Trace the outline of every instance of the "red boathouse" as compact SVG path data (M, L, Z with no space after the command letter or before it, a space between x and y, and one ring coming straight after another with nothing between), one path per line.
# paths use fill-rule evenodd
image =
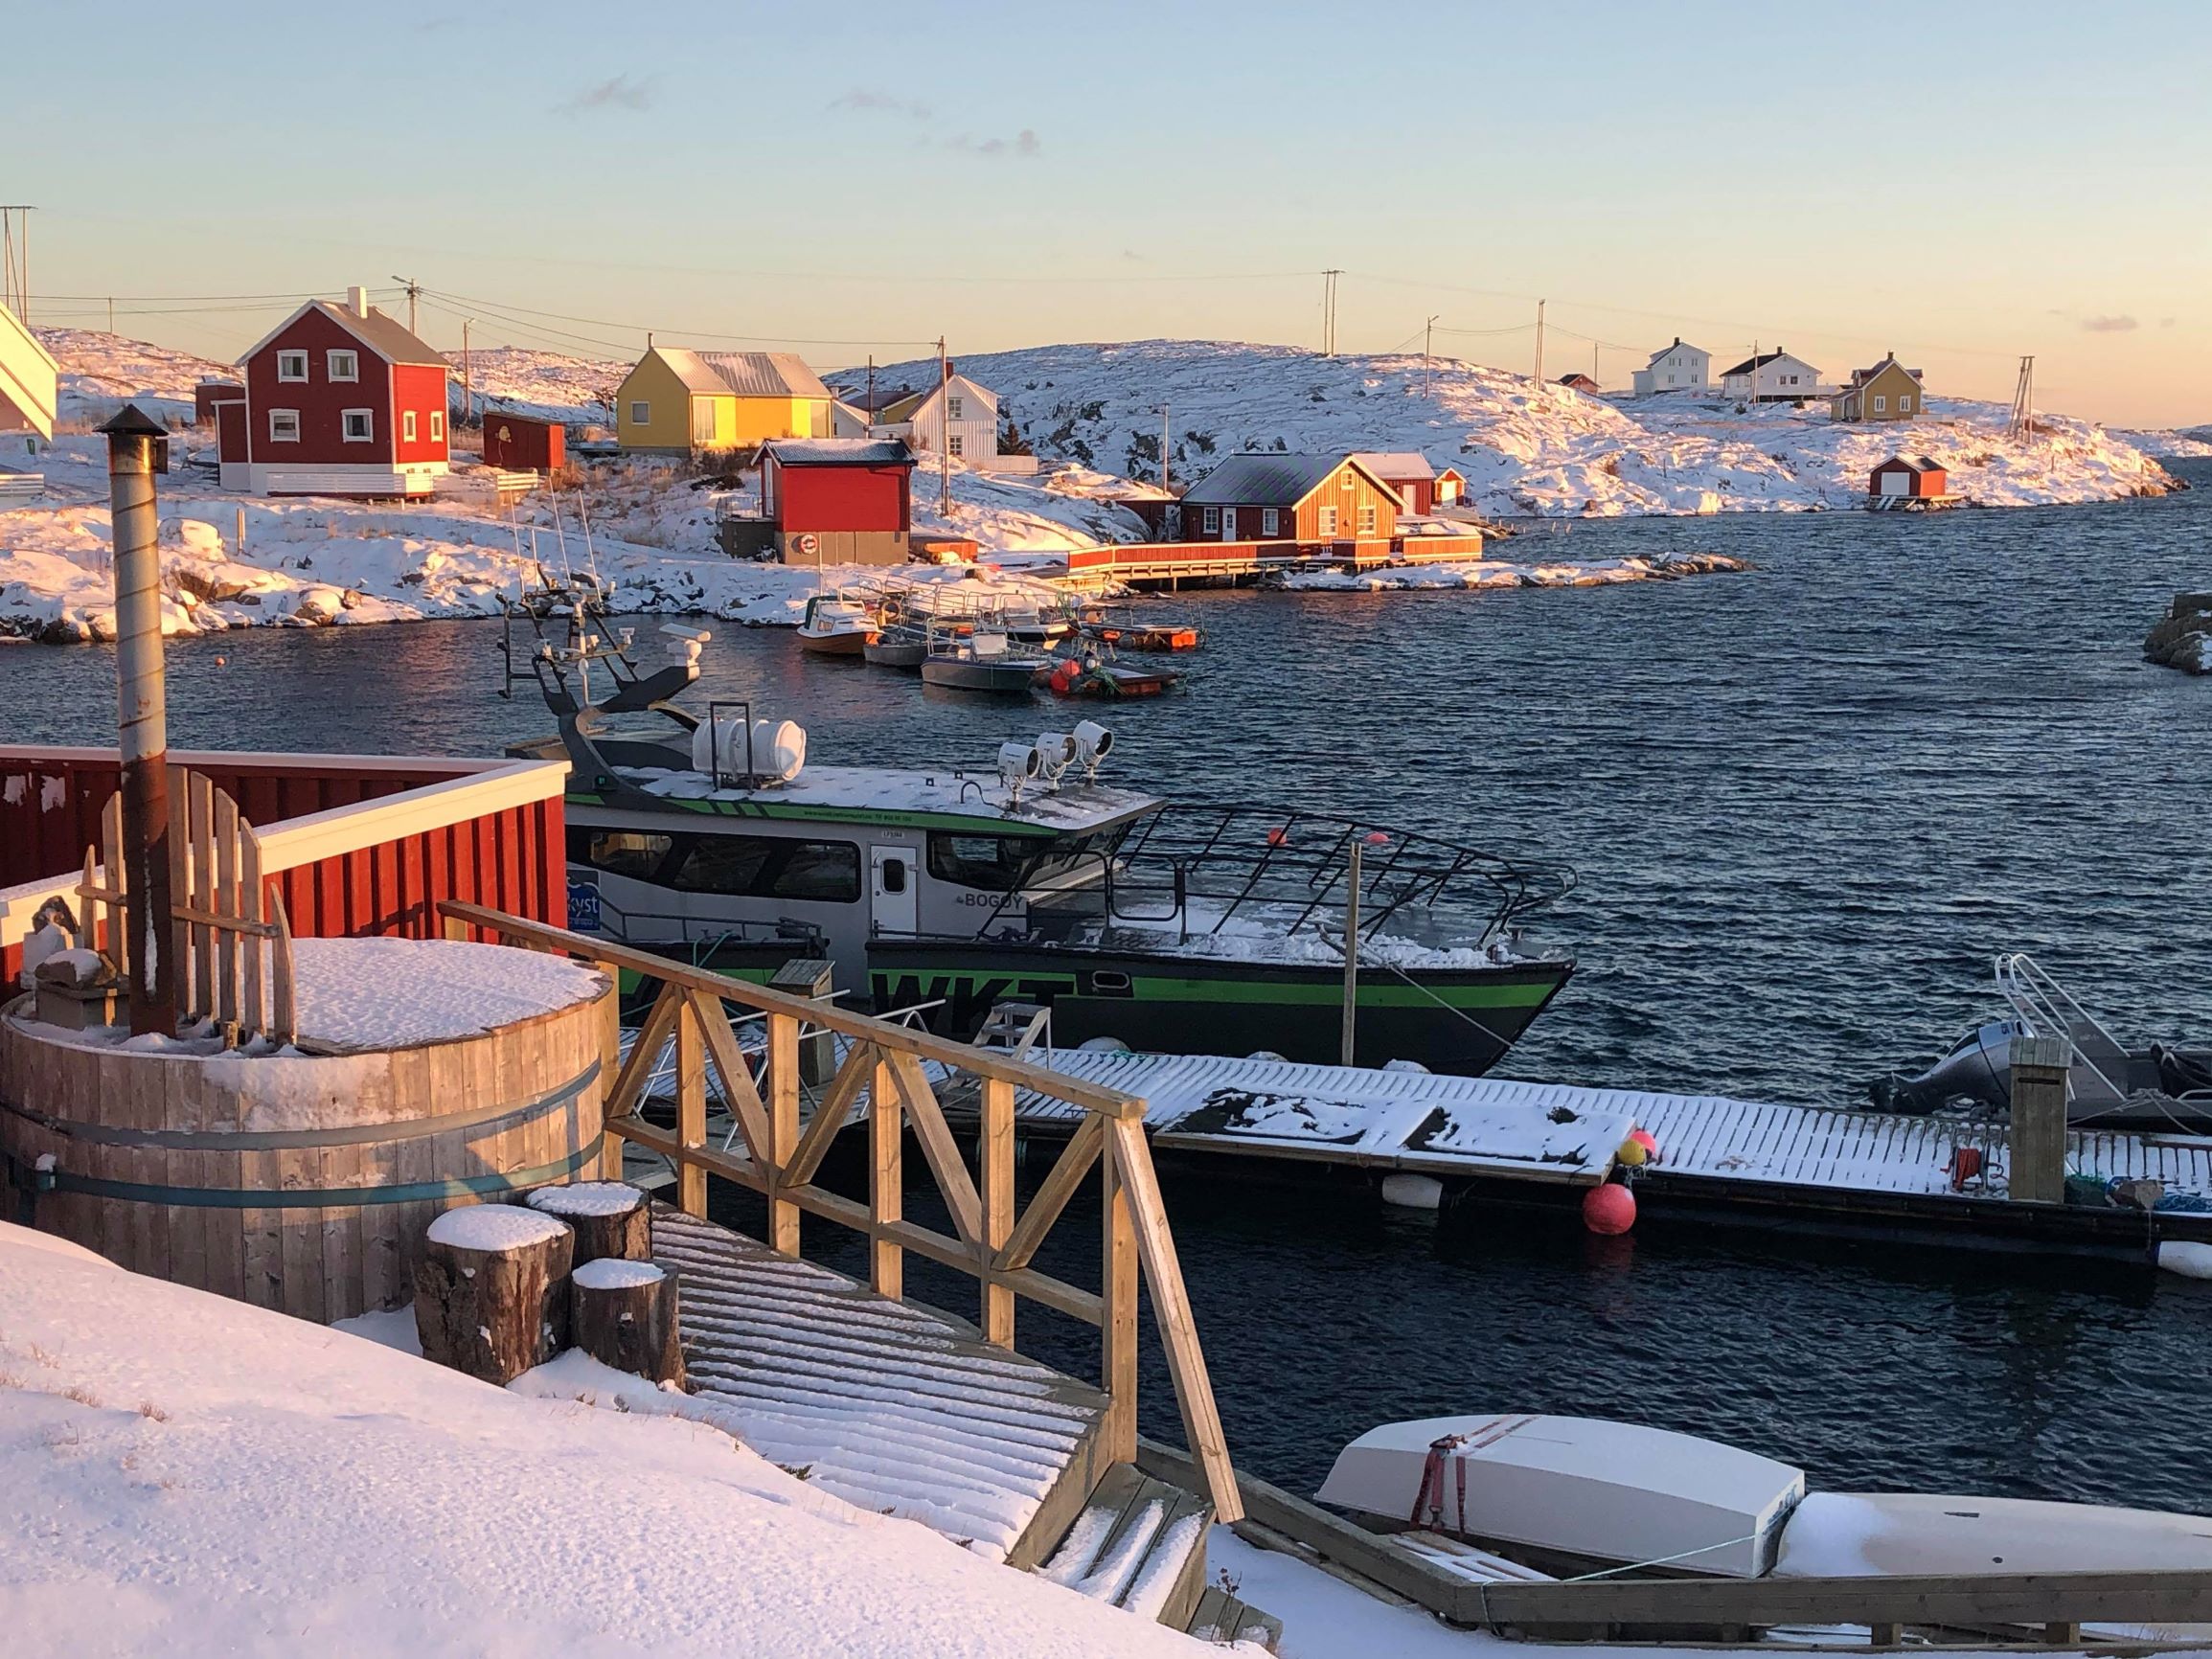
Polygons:
M769 442L760 452L762 516L775 557L787 563L902 564L910 556L914 453L902 439L795 439Z

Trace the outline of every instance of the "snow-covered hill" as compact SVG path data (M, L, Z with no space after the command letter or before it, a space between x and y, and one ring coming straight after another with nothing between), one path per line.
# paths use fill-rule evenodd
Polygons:
M475 350L470 368L479 411L499 410L573 424L612 425L614 393L631 367L629 363L590 361L517 347ZM453 366L452 399L456 413L462 408L463 353L446 352Z
M108 419L126 402L135 401L155 416L188 422L193 416L194 385L204 377L231 377L236 372L228 365L102 330L38 328L34 332L60 366L57 417L63 427L96 424Z
M959 370L997 392L1002 409L1041 455L1156 480L1161 403L1168 405L1174 436L1170 477L1189 483L1236 450L1421 450L1468 476L1472 506L1496 516L1809 510L1858 505L1871 466L1897 450L1931 454L1950 466L1951 489L1982 505L2010 506L2115 499L2171 489L2170 476L2140 449L2090 423L2049 415L2035 443L2008 441L2004 406L1935 397L1927 420L1873 426L1831 423L1825 406L1738 408L1716 398L1599 398L1471 363L1401 354L1323 356L1301 349L1214 342L1152 341L1056 346L960 357ZM933 361L878 368L878 382L933 378Z

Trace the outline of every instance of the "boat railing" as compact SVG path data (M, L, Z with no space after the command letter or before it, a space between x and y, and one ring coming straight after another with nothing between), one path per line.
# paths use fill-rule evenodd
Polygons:
M1134 1463L1137 1447L1139 1281L1149 1295L1190 1449L1220 1520L1234 1523L1244 1513L1144 1125L1146 1101L1025 1061L482 905L445 901L438 907L447 938L475 938L570 956L610 971L657 979L660 988L626 1055L611 1018L604 1034L603 1061L613 1079L604 1098L604 1133L667 1158L675 1170L675 1202L690 1216L706 1216L710 1176L758 1192L766 1198L765 1243L780 1255L799 1260L803 1215L848 1228L866 1239L871 1288L902 1301L908 1251L978 1281L982 1339L1013 1352L1017 1299L1025 1298L1101 1330L1102 1453L1106 1462ZM1023 1208L1015 1201L1015 1092L1076 1108L1077 1128ZM1096 1173L1103 1219L1085 1224L1100 1245L1098 1289L1087 1289L1042 1271L1034 1262L1076 1193ZM870 1148L867 1198L858 1201L815 1180L841 1131L863 1125ZM910 1131L950 1220L951 1233L905 1217L903 1152ZM802 1124L802 1034L828 1031L843 1051L809 1119ZM938 1087L972 1090L980 1118L972 1169L946 1121ZM639 1114L645 1087L673 1046L675 1126L666 1130ZM742 1152L710 1146L707 1123L710 1072L737 1126ZM761 1065L748 1062L732 1015L765 1017Z
M2026 1035L2062 1038L2068 1044L2069 1067L2084 1067L2104 1085L2114 1102L2126 1102L2129 1093L2126 1080L2126 1047L2043 967L2025 953L1998 954L1993 965L1998 989L2015 1012ZM2083 1039L2090 1034L2101 1041L2104 1050L2095 1053ZM2116 1058L2122 1077L2115 1079L2107 1069Z

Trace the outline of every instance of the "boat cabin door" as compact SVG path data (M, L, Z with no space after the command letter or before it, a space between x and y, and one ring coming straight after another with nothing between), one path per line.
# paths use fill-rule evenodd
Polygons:
M871 847L871 931L876 934L914 934L918 926L918 900L913 851L906 847L879 845Z

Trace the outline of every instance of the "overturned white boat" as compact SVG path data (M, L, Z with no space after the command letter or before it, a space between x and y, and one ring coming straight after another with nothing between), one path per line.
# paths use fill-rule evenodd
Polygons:
M1317 1495L1320 1501L1356 1512L1363 1521L1512 1546L1547 1568L1586 1563L1636 1563L1663 1572L1755 1579L1772 1568L1785 1523L1806 1492L1803 1471L1773 1460L1689 1435L1599 1419L1514 1414L1437 1418L1380 1425L1345 1446Z
M1779 1578L2121 1571L2212 1572L2212 1517L2099 1505L2014 1498L1903 1493L1814 1492L1804 1499L1784 1534L1773 1570Z

